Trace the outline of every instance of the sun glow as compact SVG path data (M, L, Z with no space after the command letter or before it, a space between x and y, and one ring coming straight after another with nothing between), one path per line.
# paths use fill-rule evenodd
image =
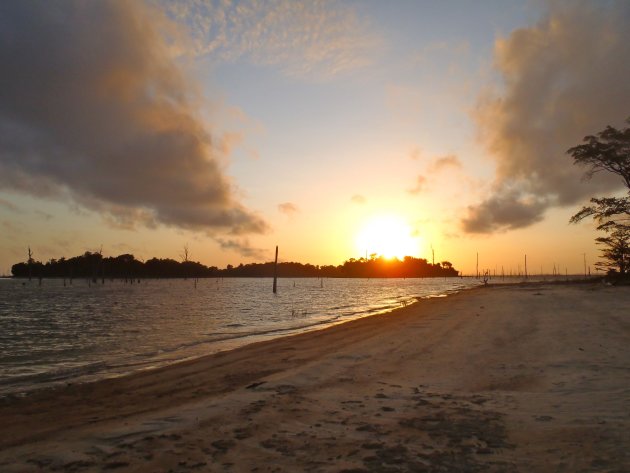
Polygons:
M394 216L382 216L373 218L364 225L357 235L356 242L357 249L363 254L369 256L375 254L389 259L394 258L402 259L405 256L418 256L420 243L418 237L412 235L412 231L408 224L405 223L402 218Z

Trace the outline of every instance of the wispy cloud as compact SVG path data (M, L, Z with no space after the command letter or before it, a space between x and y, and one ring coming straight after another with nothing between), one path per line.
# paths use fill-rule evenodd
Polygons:
M252 247L248 239L243 238L237 239L233 239L215 238L215 241L219 244L222 249L234 251L242 256L251 258L259 261L263 261L270 258L270 251Z
M491 195L481 203L471 206L462 222L464 230L470 232L490 232L525 227L543 219L546 209L555 206L573 205L599 191L612 191L621 184L612 176L598 175L597 179L581 183L582 169L572 166L572 159L565 153L568 148L581 142L583 136L598 132L607 125L619 126L627 116L630 102L630 23L630 2L599 3L556 1L546 16L535 26L516 30L508 38L497 41L495 52L496 67L504 79L503 91L491 92L481 99L476 116L482 140L497 162L496 177Z
M434 158L425 163L424 168L424 173L417 176L416 181L413 187L407 191L409 194L416 195L423 193L430 190L435 180L440 178L439 174L444 172L449 169L453 169L458 170L462 168L462 164L457 156L450 153L449 155L441 156Z
M34 212L38 217L43 219L47 221L51 220L53 217L54 216L48 213L37 209Z
M290 218L294 217L298 212L299 214L299 208L294 204L290 202L286 202L278 205L278 210L282 213Z
M421 158L422 154L422 152L418 146L412 148L409 154L410 159L414 160L418 160Z
M246 60L256 64L278 66L291 75L326 77L356 69L370 63L375 49L379 47L380 42L367 20L360 15L354 5L334 0L250 0L237 2L214 0L172 0L161 2L170 16L190 30L193 48L197 54L208 55L222 61Z
M24 230L23 225L17 222L13 222L8 220L2 220L0 223L1 227L2 225L3 233L11 237L15 237L15 236L20 234Z
M223 141L207 129L196 107L195 84L184 74L171 55L171 45L163 38L173 29L166 18L143 3L108 0L93 2L69 0L41 2L1 2L0 7L0 131L0 187L39 196L69 198L76 204L109 215L111 220L124 226L164 224L194 230L218 230L236 234L265 231L267 225L260 217L243 207L235 198L234 185L224 172L225 154L238 137L228 137Z
M451 154L436 158L430 163L429 168L429 172L438 172L444 169L451 168L461 168L462 165L459 159L456 155Z
M4 208L13 212L18 212L19 208L12 202L8 200L0 198L0 207Z
M356 194L351 197L351 202L357 204L361 205L366 203L367 201L366 197L363 197L365 196L358 194Z
M408 190L409 194L416 195L426 190L427 183L427 179L426 177L422 175L418 175L416 179L416 183L414 187Z
M412 60L415 65L429 69L435 66L436 59L447 62L450 67L453 68L467 56L470 50L470 45L468 41L461 40L457 41L445 41L436 41L426 45L412 56Z

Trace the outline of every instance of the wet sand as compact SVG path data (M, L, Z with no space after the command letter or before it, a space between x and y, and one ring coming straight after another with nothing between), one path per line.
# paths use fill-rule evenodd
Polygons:
M183 472L214 471L449 472L453 471L630 472L630 288L575 285L488 286L446 298L426 300L389 314L362 319L323 330L279 339L128 377L46 391L25 398L0 400L0 472L48 471Z

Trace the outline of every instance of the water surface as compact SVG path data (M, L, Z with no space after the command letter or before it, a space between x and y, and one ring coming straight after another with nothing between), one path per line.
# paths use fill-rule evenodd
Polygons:
M0 279L0 394L17 393L61 383L84 381L119 375L240 346L252 342L315 329L373 314L383 313L425 297L442 296L479 284L479 280L464 278L390 279L279 279L277 295L272 293L272 281L267 278L227 278L191 280L146 280L132 284L116 281L95 284L75 279L72 284L59 280L32 281Z

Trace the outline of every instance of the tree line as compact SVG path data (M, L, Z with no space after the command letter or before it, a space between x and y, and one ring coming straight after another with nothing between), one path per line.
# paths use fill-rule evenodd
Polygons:
M223 269L213 266L206 266L201 263L187 260L182 261L154 258L144 261L139 261L131 254L125 254L114 257L103 257L100 252L86 252L82 255L70 258L52 259L45 263L33 259L29 248L29 260L12 265L12 276L23 278L86 278L94 281L109 279L168 278L250 277L273 277L274 262L229 265ZM422 258L406 257L402 260L373 256L369 258L349 259L339 266L303 264L296 262L278 262L278 277L399 278L436 277L457 277L459 273L448 260L433 264Z

